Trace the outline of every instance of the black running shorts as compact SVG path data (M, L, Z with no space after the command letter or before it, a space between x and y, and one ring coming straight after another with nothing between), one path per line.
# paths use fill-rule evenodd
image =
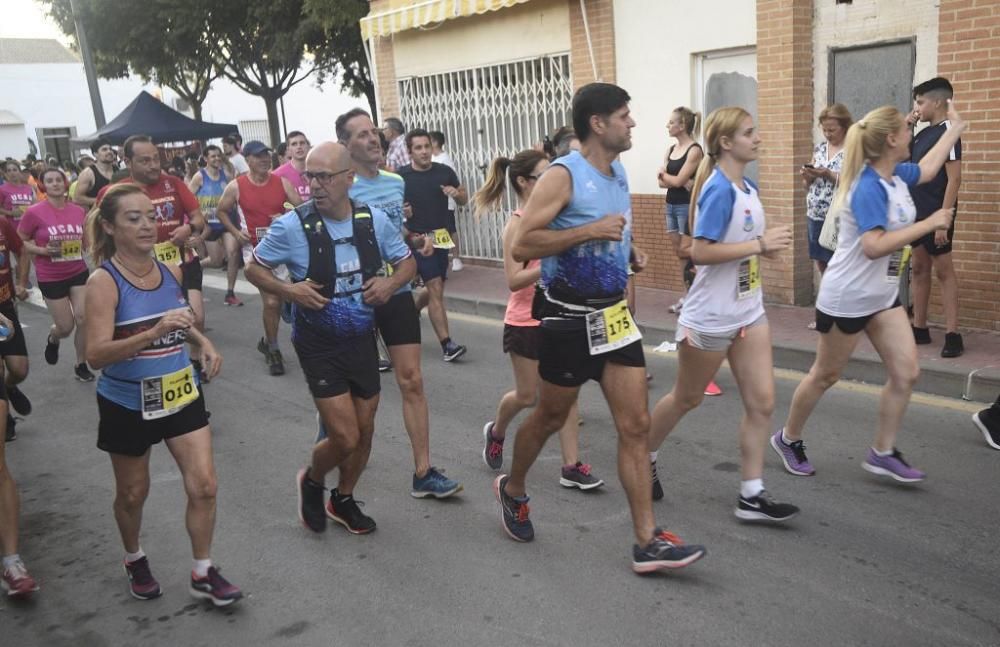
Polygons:
M208 422L203 393L200 393L198 399L174 414L154 420L144 420L141 411L126 408L98 394L99 425L97 447L106 452L136 457L144 455L150 447L164 440L181 436L207 426Z
M199 257L193 257L190 261L186 261L181 265L182 275L182 286L185 296L189 290L203 291L203 271Z
M83 271L73 276L63 280L47 282L38 281L38 287L43 297L50 300L56 300L69 297L71 288L76 287L85 287L89 276L89 270L85 269Z
M518 355L527 359L537 361L539 357L539 348L541 336L541 326L515 326L505 323L503 331L503 352Z
M387 347L421 343L421 331L419 318L411 292L407 291L393 295L387 303L374 309L377 328Z
M579 386L589 380L600 382L606 362L632 367L646 367L641 339L624 347L598 355L590 356L586 330L553 330L542 325L541 330L539 352L539 375L545 381L559 386L572 387Z
M5 341L0 342L0 357L27 356L27 352L25 338L17 313L16 308L13 302L8 302L0 305L0 312L12 322L14 326L14 335Z
M321 353L313 352L303 353L296 349L297 356L311 393L314 398L332 398L349 392L352 396L368 399L380 393L380 381L378 369L378 355L374 333L343 341Z
M862 332L872 318L884 310L879 311L862 317L835 317L816 309L816 330L821 333L826 333L830 331L835 324L844 334L853 335ZM902 306L898 299L886 310L890 310Z

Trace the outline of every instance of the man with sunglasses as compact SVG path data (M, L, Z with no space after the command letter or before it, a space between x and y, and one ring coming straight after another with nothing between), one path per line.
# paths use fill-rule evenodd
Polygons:
M287 179L278 176L271 172L271 149L261 142L254 139L244 145L242 151L247 161L249 172L239 176L227 185L217 209L218 213L229 213L235 206L241 219L239 228L228 218L219 218L223 225L242 244L244 264L248 266L255 246L264 238L273 220L287 211L286 204L297 206L302 202L298 192ZM283 359L278 342L278 333L282 300L277 294L260 289L263 308L262 317L265 336L258 341L257 349L265 356L270 375L279 376L285 373ZM287 269L279 265L274 270L275 276L282 281L288 281Z

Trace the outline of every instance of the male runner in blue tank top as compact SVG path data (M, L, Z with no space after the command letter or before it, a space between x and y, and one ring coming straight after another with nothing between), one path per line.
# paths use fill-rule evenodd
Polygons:
M633 570L638 573L685 567L705 555L704 547L684 544L673 534L655 526L651 496L651 480L646 446L649 427L645 365L641 337L627 307L625 295L631 251L632 220L627 178L617 156L631 147L632 120L626 91L612 84L594 83L579 88L573 99L573 125L582 148L556 160L537 183L526 206L512 252L518 263L541 257L544 298L537 318L542 320L539 359L540 390L537 407L517 431L510 476L501 474L493 484L505 532L516 541L530 541L535 536L527 511L526 474L550 436L561 428L582 385L591 378L600 383L618 431L619 475L628 498L637 543L633 548ZM645 265L645 255L636 250L637 266Z

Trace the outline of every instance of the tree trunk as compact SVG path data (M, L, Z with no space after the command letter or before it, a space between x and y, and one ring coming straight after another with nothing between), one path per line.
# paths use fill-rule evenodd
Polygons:
M261 98L265 101L270 142L267 143L271 147L275 147L282 139L280 132L280 127L278 111L278 98L269 93L263 94Z
M373 121L377 124L381 123L382 116L378 114L375 90L374 83L368 83L365 88L365 95L368 101Z
M189 101L193 112L193 117L195 120L202 121L202 115L203 115L201 102Z

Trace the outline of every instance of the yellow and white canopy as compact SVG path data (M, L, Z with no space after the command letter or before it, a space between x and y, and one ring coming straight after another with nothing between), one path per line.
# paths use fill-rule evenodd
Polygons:
M530 0L424 0L415 2L401 1L390 3L396 7L364 17L360 23L363 40L368 41L377 36L389 36L398 32L417 28L455 18L481 14L509 7L529 1Z

